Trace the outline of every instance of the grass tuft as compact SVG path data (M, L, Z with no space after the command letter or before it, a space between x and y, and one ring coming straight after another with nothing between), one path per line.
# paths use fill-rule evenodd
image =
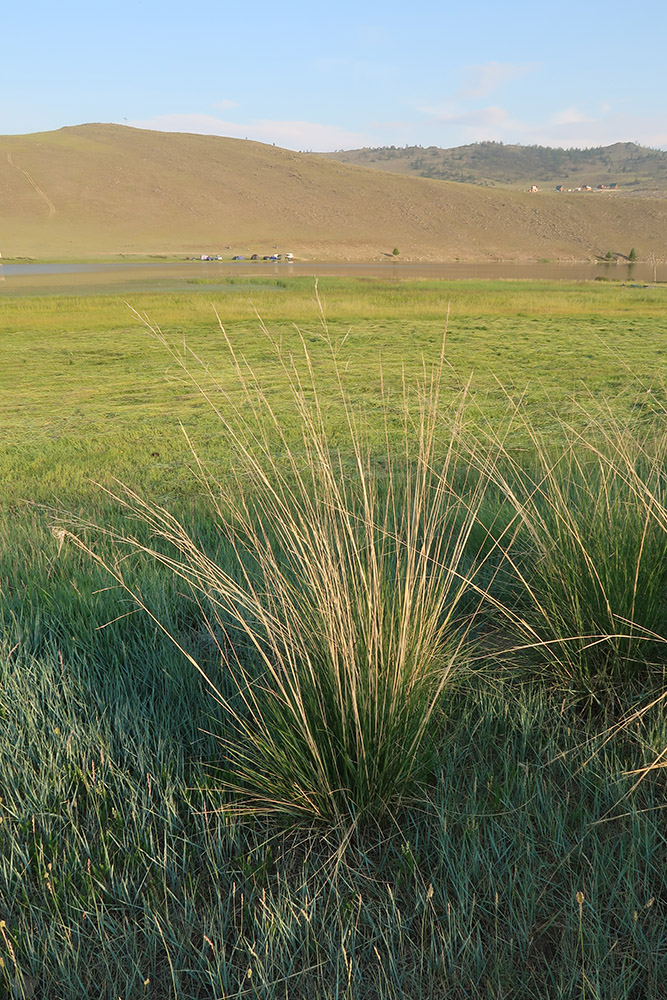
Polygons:
M304 337L299 357L272 343L279 376L288 386L300 430L299 447L288 441L268 390L228 340L231 375L237 383L233 396L223 383L192 367L199 359L168 344L158 329L150 328L213 407L235 458L233 488L226 487L198 460L198 474L212 504L217 528L230 561L212 559L173 515L124 488L116 495L128 514L147 525L154 544L128 535L117 540L157 559L190 585L220 653L222 678L206 675L212 691L224 709L229 730L219 735L224 761L218 772L222 788L233 795L229 808L241 812L276 813L295 821L319 821L347 829L383 819L419 795L432 770L445 690L464 669L470 654L474 622L484 603L485 592L472 583L469 540L485 536L476 529L490 471L476 472L460 442L466 395L443 401L444 350L413 385L404 376L401 396L382 399L384 451L372 454L367 425L351 401L339 352L325 327L322 334L336 391L333 404L345 418L332 424L318 387L320 375ZM445 409L450 429L443 449L439 440Z
M532 661L541 661L541 671L562 689L578 697L600 702L610 698L623 706L637 692L664 684L665 640L667 633L667 520L665 516L667 438L652 426L648 429L623 427L602 409L588 415L586 432L577 432L564 425L564 445L554 448L534 427L524 422L534 443L534 464L531 469L506 452L499 484L511 514L504 517L515 529L506 551L518 582L520 595L513 626Z

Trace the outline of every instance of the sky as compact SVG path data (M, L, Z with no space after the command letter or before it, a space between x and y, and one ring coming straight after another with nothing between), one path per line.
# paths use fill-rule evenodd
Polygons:
M667 150L667 2L649 0L637 5L612 0L574 4L448 0L340 0L336 3L242 0L236 2L167 0L28 0L4 4L0 17L0 134L30 133L90 122L110 122L142 128L234 136L301 150L320 151L384 145L456 146L484 140L569 147L592 147L625 140Z

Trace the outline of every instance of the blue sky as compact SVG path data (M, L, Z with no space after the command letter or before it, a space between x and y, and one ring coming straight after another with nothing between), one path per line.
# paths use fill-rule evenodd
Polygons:
M412 144L450 146L489 139L510 143L587 146L630 140L667 150L666 0L647 0L642 4L610 2L537 5L522 0L465 2L342 0L336 4L203 0L194 4L171 0L34 0L25 4L7 2L0 17L0 135L41 131L87 122L112 122L167 131L190 131L254 139L295 149L326 150L364 146Z

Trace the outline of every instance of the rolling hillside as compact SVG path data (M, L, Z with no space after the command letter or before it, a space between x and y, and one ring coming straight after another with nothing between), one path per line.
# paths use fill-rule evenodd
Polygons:
M415 176L483 185L525 189L533 184L553 188L559 183L570 189L579 186L616 183L620 193L644 196L667 196L667 152L642 147L630 142L588 149L568 149L534 146L522 146L492 142L480 142L449 149L431 146L365 148L321 154L341 162Z
M201 252L267 252L277 245L301 258L376 260L398 247L403 260L485 260L586 259L612 252L626 255L633 246L641 256L667 257L667 201L620 198L615 193L567 198L546 191L537 195L406 176L339 163L331 159L249 141L197 135L160 133L107 124L88 124L40 134L0 137L0 251L4 258L23 256L60 258L125 254L193 254Z

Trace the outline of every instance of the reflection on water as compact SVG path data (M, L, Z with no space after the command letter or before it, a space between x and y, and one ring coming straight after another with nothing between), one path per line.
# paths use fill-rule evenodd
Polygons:
M264 276L269 277L324 276L378 277L387 279L486 280L496 279L582 281L599 279L643 282L667 281L667 264L638 262L622 263L543 263L523 264L510 262L454 263L417 263L397 262L363 263L335 262L290 262L180 262L140 263L0 263L1 292L11 294L93 294L126 290L185 291L207 290L244 291L243 286L224 284L232 277Z

